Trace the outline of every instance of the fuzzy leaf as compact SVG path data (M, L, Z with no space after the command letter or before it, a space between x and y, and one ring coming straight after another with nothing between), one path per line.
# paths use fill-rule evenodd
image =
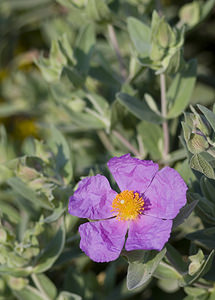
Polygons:
M204 262L201 266L199 270L193 276L186 274L183 278L179 283L181 286L185 286L190 285L197 281L200 277L204 276L209 270L211 266L213 259L215 251L213 250L212 250L205 261Z
M129 262L129 264L127 276L127 286L129 290L132 290L145 284L151 277L155 271L158 265L164 256L166 252L166 251L165 247L161 252L153 251L146 251L143 259L142 262Z
M33 270L34 273L42 273L48 270L54 263L62 252L65 242L65 231L64 224L62 223L56 234L44 250L41 252L37 258L36 263Z
M49 141L48 139L48 143L52 151L55 155L56 161L56 172L62 176L65 180L67 184L70 182L73 176L73 170L71 158L71 151L67 142L64 136L63 135L56 127L52 126L51 129L51 135Z
M214 131L215 131L215 114L211 111L205 107L201 105L197 105L201 112L203 113L207 120L210 124Z
M141 56L141 57L145 57L149 56L151 45L151 31L149 26L148 28L148 26L137 19L132 17L129 17L127 20L128 27L128 31L131 39L137 51Z
M163 137L163 133L159 125L151 123L146 121L142 121L138 126L138 131L143 141L143 143L146 149L149 153L152 158L152 159L157 160L161 158L162 156Z
M207 177L213 179L215 179L215 176L214 171L212 167L208 161L200 154L194 154L191 159L190 162L190 167L193 169L202 173Z
M30 201L35 205L41 207L51 210L53 209L53 205L47 200L49 199L39 197L34 190L30 189L21 179L14 177L12 178L11 178L7 181L8 183L14 191L26 199Z
M123 93L119 93L118 95L117 93L117 97L122 104L134 115L141 120L143 120L154 123L160 123L162 122L162 118L149 109L149 108L145 102L142 102L136 98L127 94Z
M192 61L188 62L184 70L176 75L169 88L167 94L167 98L170 106L169 111L167 117L170 118L174 118L180 115L187 106L188 105L191 98L193 92L196 79L197 64L195 60L190 60Z

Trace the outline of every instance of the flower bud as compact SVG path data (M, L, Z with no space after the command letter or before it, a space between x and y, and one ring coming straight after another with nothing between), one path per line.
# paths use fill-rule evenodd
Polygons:
M187 145L190 152L194 154L199 153L205 151L209 148L209 144L205 138L205 137L197 133L192 133L189 140L187 141Z
M16 290L20 290L24 288L28 283L28 280L23 278L19 278L10 276L9 277L8 283L11 289Z
M211 133L211 128L210 126L204 117L199 115L198 118L197 123L198 121L197 127L205 136L209 136Z
M201 251L203 250L199 250L197 254L190 256L189 255L189 259L191 262L188 269L188 274L192 276L193 275L201 268L201 266L204 262L205 261L203 252Z
M175 37L173 32L168 24L163 20L162 21L159 25L157 33L157 40L161 47L166 48L167 48L171 45L169 44L175 43Z
M193 3L189 3L185 5L181 8L179 12L179 16L181 20L184 24L186 24L190 27L192 27L196 25L199 22L200 18L200 4L196 1L191 2Z

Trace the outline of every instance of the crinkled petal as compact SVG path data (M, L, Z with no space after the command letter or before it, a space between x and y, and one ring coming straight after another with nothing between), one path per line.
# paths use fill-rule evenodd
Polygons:
M142 193L146 190L150 183L152 179L158 170L158 164L153 163L152 161L140 160L136 158L131 157L129 153L125 155L120 157L114 157L109 160L108 164L107 164L111 172L121 191L128 190L133 190Z
M114 218L112 219L93 222L90 222L80 225L79 230L81 238L80 244L80 248L93 260L97 262L107 262L112 261L118 258L120 254L123 247L128 226L127 222L119 221Z
M112 190L108 181L105 176L99 175L95 175L97 176L87 177L80 181L78 188L70 198L69 203L69 213L76 216L83 218L88 218L93 220L97 219L101 219L108 218L112 216L111 207L112 202L117 194L114 190Z
M156 250L160 251L168 240L169 239L172 226L172 220L164 220L156 218L149 216L141 215L139 218L131 222L129 227L128 236L125 246L126 251L137 250L141 249L144 250Z
M181 207L183 207L186 203L186 195L187 187L184 181L177 171L169 167L165 167L156 174L151 183L149 187L144 194L145 199L148 206L144 213L145 214L159 218L166 219L173 219L178 213Z

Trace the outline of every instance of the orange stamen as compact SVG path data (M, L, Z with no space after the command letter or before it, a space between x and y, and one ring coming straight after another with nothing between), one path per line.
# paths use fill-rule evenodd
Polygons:
M140 197L139 193L132 191L125 190L117 195L113 201L112 204L112 210L111 210L118 220L133 220L137 218L139 214L141 214L144 209L144 201L142 197Z

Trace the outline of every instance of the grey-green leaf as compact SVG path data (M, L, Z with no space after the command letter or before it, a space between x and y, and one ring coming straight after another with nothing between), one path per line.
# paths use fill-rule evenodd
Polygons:
M136 98L127 94L123 93L118 93L117 95L117 99L119 99L120 103L121 103L134 115L141 120L144 120L153 123L160 123L162 122L162 118L149 109L149 108L145 102L142 102Z
M184 70L176 75L169 88L167 93L167 97L169 104L169 111L167 117L170 118L174 118L180 115L187 106L188 105L192 95L194 88L196 79L197 65L196 61L194 60L190 60L192 61L188 62Z
M183 223L185 219L187 219L194 209L197 204L198 204L198 200L195 200L190 203L188 203L183 207L181 208L179 213L176 217L173 222L173 228L177 227L178 226Z
M214 131L215 131L215 114L211 111L205 107L201 105L197 105L201 112L203 113L207 120L210 124Z
M128 31L131 39L137 51L141 56L141 57L145 57L149 56L151 45L151 31L150 27L143 23L137 19L132 17L129 17L127 20L128 27Z
M62 291L59 295L57 299L58 300L82 300L82 297L76 294L68 292L69 291Z
M36 262L35 266L33 270L34 273L42 273L48 270L54 263L62 252L65 242L65 229L63 221L62 223L58 230L56 234L44 250L39 255Z
M165 247L161 252L153 251L146 251L142 262L140 263L141 262L135 263L137 262L129 263L129 264L127 276L127 286L129 290L132 290L145 284L151 277L155 271L158 265L164 256L166 252L166 251Z
M209 270L211 266L213 259L215 251L213 250L212 250L205 261L204 262L201 266L198 272L193 275L193 276L186 274L183 278L179 283L181 286L185 286L190 285L197 281L198 279L199 278L205 275Z
M51 129L51 135L49 140L48 141L49 145L56 157L56 163L57 173L58 173L65 179L66 183L69 183L72 178L73 174L73 170L71 158L71 151L67 142L64 136L63 135L56 127L52 126Z
M163 133L160 126L156 124L151 123L146 121L142 121L138 126L138 131L143 141L143 143L146 149L149 153L152 158L152 159L157 160L161 158L162 156L163 135Z
M194 154L191 159L190 162L190 164L191 168L202 173L207 177L213 179L215 179L214 169L212 167L208 161L200 154Z
M23 289L19 291L13 291L13 293L16 297L19 300L44 300L43 295L36 289L29 285L30 286L27 286Z
M41 198L39 197L34 190L30 189L21 179L14 177L7 180L8 183L16 193L17 193L26 199L32 202L35 206L42 207L47 209L52 210L53 206L52 205L48 200L49 199Z
M215 248L215 227L211 227L206 229L196 231L191 233L187 235L186 234L186 238L192 241L197 241L209 248Z
M95 31L94 26L92 23L83 26L80 31L76 45L75 55L77 60L77 64L76 68L83 74L87 73L89 69L90 60L92 55L95 43Z
M44 274L34 274L34 279L36 276L36 279L44 292L45 292L45 294L49 296L50 299L55 299L57 294L57 290L54 284L49 278L49 277Z

